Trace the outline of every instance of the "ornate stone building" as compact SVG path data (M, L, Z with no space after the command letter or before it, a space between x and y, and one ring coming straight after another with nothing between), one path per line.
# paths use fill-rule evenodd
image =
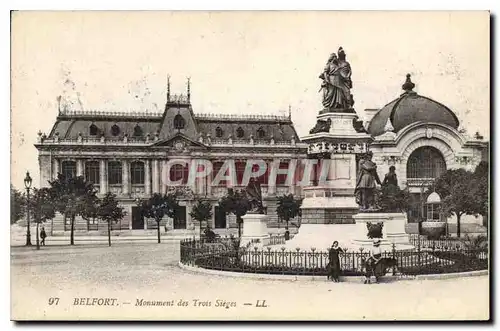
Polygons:
M461 128L459 120L453 111L443 104L421 95L414 91L415 85L408 74L405 82L402 86L403 92L400 96L380 109L370 109L365 111L368 116L369 121L366 126L368 132L373 138L370 148L374 155L374 160L378 166L378 170L381 176L389 171L389 167L395 166L400 187L409 187L414 207L408 212L408 222L414 222L421 218L427 219L440 218L439 213L421 202L427 198L423 193L434 179L438 177L448 169L463 168L473 171L481 161L488 161L489 153L489 145L478 132L472 138ZM481 219L468 216L463 222L473 222L481 224ZM449 222L456 222L453 217ZM486 123L485 128L490 126Z
M440 103L414 92L415 85L408 74L401 95L380 109L365 109L366 123L360 122L353 107L346 111L319 111L317 124L301 142L289 116L221 115L195 114L191 106L189 86L186 95L170 95L169 87L164 113L111 113L96 111L81 112L61 108L49 135L40 133L38 142L41 188L60 173L67 175L82 175L96 186L101 196L110 191L115 193L128 214L114 229L154 229L157 223L146 222L140 217L136 199L147 198L154 192L165 193L174 188L167 186L167 178L183 183L175 189L181 194L180 208L175 219L164 219L161 225L180 232L194 229L194 224L189 215L193 203L200 198L211 200L213 207L213 218L209 225L216 229L225 229L237 226L233 216L227 216L218 209L218 199L226 194L229 184L224 182L212 187L211 182L224 160L234 160L237 180L240 184L247 159L264 159L267 163L280 162L280 168L288 168L289 163L309 158L329 158L334 161L327 177L331 187L322 189L309 187L317 185L318 168L308 187L296 185L299 179L286 183L286 175L277 175L277 186L268 185L269 171L258 178L262 186L264 205L270 218L269 227L277 227L276 200L278 196L290 193L302 197L313 194L314 198L332 200L331 212L316 217L316 207L305 207L312 216L302 219L306 223L352 223L352 215L357 212L354 195L359 155L371 150L381 178L394 165L401 188L409 187L414 205L408 213L408 222L412 223L421 218L433 218L439 213L423 204L423 193L433 180L448 169L460 167L473 171L480 162L489 158L489 144L478 134L470 138L459 126L459 120L452 110ZM189 168L186 164L177 164L169 168L166 163L174 158L191 162L198 159L209 160L214 166L212 176L187 184ZM79 220L75 229L84 231L99 229L98 225ZM54 231L69 230L69 224L59 217L54 220ZM481 219L471 218L462 222L481 223Z
M114 225L115 229L155 229L157 223L144 221L140 216L136 199L148 198L153 192L164 193L175 188L180 194L180 208L175 219L166 219L160 224L172 230L193 230L195 226L189 215L193 203L201 198L210 200L214 207L211 226L216 229L223 229L237 226L233 216L227 216L218 209L217 200L227 193L227 183L222 182L220 186L212 186L211 182L224 160L235 160L236 180L241 183L246 159L262 159L268 162L280 162L283 168L292 160L307 158L307 146L301 143L289 116L221 115L195 114L190 103L189 83L187 95L171 95L168 90L164 113L111 113L96 111L81 112L61 110L48 136L40 133L38 143L41 187L45 186L60 173L69 176L81 175L94 184L101 196L109 192L115 193L128 214L120 224ZM268 186L269 171L259 177L262 187L265 208L270 216L272 226L276 226L276 197L288 193L301 194L300 187L285 182L286 176L278 175L276 186ZM214 168L212 175L204 179L197 179L192 185L188 183L189 161L203 159L212 162ZM76 230L96 230L102 227L80 219L76 223ZM59 216L54 221L54 231L69 230L69 223ZM187 164L175 164L167 170L167 160L186 160ZM171 187L167 186L167 176L173 181L182 181L182 186Z

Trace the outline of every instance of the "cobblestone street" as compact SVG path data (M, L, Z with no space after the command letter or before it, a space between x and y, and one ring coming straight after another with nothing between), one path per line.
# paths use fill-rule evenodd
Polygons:
M61 246L44 247L38 252L34 248L18 247L12 248L12 315L14 319L30 318L41 319L63 319L68 317L82 319L246 319L250 318L267 319L327 319L334 320L357 319L487 319L488 315L489 284L486 276L444 280L403 280L395 282L369 285L354 283L337 283L314 281L288 281L243 279L194 273L178 268L179 250L177 241L161 244L144 244L122 243L109 247L102 245ZM74 305L76 298L95 298L116 298L116 305L107 307L92 305ZM173 306L137 306L137 300L173 302ZM49 304L49 298L59 298L58 303ZM264 308L255 307L258 299L261 305L265 299Z

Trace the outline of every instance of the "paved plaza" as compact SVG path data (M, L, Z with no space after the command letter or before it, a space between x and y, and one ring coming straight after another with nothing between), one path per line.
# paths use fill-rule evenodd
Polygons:
M488 319L489 282L487 276L422 281L404 280L388 283L366 285L359 283L336 283L316 281L288 281L243 279L194 273L178 268L179 242L170 241L162 244L148 243L116 243L111 247L101 244L92 244L71 246L46 246L39 251L26 247L11 247L12 318L59 319L75 318L80 319L246 319L329 319L333 320L362 319ZM163 306L148 306L146 302L163 302ZM50 298L60 298L56 304L49 305ZM93 298L108 298L108 306L104 307L105 300L93 300Z

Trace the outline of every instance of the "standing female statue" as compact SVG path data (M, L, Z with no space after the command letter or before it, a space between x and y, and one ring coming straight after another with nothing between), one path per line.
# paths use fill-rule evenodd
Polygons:
M350 65L346 60L346 55L341 46L338 52L338 56L334 53L331 54L325 67L324 71L320 74L319 78L323 80L320 91L323 90L323 99L322 103L325 109L349 109L353 104L352 96L349 91L352 87L351 74L351 69Z

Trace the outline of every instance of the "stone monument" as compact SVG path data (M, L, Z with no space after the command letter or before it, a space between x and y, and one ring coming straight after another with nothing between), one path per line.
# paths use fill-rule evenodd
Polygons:
M260 183L251 177L249 183L244 191L250 205L249 211L242 217L243 221L243 231L240 242L240 247L245 247L249 244L254 247L260 247L268 245L270 237L267 224L268 222L268 217L264 212L262 200L262 193Z
M377 236L382 238L383 247L392 247L392 243L398 243L398 248L410 248L404 229L407 214L383 211L377 206L375 196L377 184L381 184L375 163L371 160L372 156L368 148L373 139L367 132L353 107L354 101L351 91L353 84L351 79L352 69L341 46L336 53L331 54L323 71L320 75L323 108L317 116L317 123L302 140L309 145L308 150L309 158L316 162L311 178L310 185L303 189L304 195L301 224L298 233L285 245L290 249L310 250L314 248L318 250L327 250L333 241L338 241L341 247L357 251L360 247L373 243L370 237Z
M357 195L357 201L360 206L360 213L353 216L356 223L356 237L353 241L354 244L363 247L371 247L373 238L377 238L381 239L381 246L384 250L389 251L393 249L400 250L405 250L413 248L409 241L409 237L405 231L405 226L407 222L407 215L399 208L398 203L402 203L400 198L401 192L397 184L397 179L394 167L391 167L389 173L386 173L383 184L378 177L376 164L371 161L372 154L369 151L364 158L360 161L358 178L358 182L356 187ZM376 183L382 186L377 197L375 193L377 188Z
M316 126L310 130L309 135L302 137L302 141L308 144L308 157L318 164L314 168L309 186L303 188L304 198L302 205L302 215L301 226L298 233L286 244L291 248L301 248L309 250L313 247L320 249L326 249L336 239L342 247L351 246L355 227L353 215L359 212L355 197L355 192L357 181L358 163L362 155L366 153L372 138L365 130L353 107L354 101L351 91L353 84L351 78L352 70L344 50L341 46L336 53L331 54L324 69L319 76L321 80L322 103L323 107L318 113Z

